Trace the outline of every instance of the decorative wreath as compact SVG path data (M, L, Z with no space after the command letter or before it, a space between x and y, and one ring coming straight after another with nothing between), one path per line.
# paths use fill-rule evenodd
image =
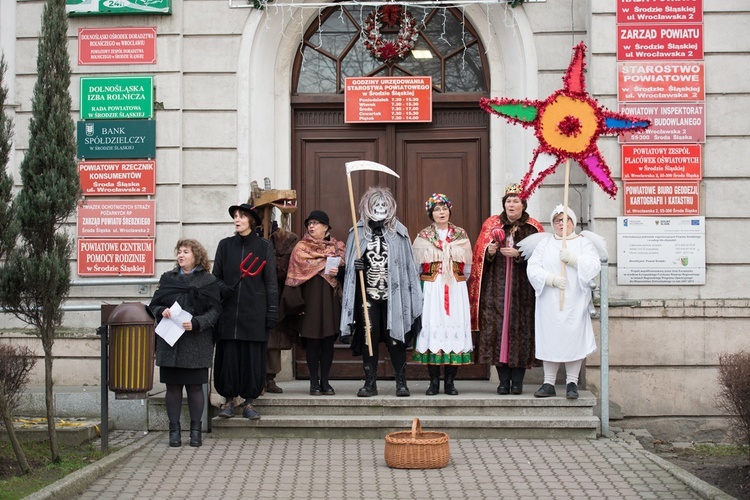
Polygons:
M413 48L418 38L417 21L399 5L387 5L375 10L366 18L363 28L363 43L368 52L374 57L383 61L387 61L398 58L404 58ZM396 40L384 40L379 29L384 25L391 27L398 23L400 27Z

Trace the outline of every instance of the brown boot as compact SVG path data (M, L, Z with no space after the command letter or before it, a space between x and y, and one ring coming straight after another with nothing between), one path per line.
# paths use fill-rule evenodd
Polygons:
M274 376L269 374L267 377L265 391L271 393L283 393L283 390L276 384Z

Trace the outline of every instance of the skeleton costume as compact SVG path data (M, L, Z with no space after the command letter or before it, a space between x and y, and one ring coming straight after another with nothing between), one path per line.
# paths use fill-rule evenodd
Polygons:
M388 349L395 373L397 396L409 396L405 373L407 346L419 332L422 307L422 295L419 283L419 274L414 258L407 229L395 216L396 202L389 190L381 187L372 187L364 194L359 206L361 219L357 224L362 259L357 263L356 247L353 229L349 233L346 248L346 268L343 286L343 296L341 326L342 337L353 335L352 348L355 355L363 355L365 384L356 394L361 397L377 395L376 379L380 343L384 342ZM365 324L359 285L357 281L359 274L355 266L363 267L370 324L373 356L365 344Z

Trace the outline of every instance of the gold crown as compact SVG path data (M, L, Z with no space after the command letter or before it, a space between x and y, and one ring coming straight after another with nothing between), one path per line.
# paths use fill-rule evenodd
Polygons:
M512 194L519 194L522 192L519 184L515 183L508 185L505 190L505 195Z

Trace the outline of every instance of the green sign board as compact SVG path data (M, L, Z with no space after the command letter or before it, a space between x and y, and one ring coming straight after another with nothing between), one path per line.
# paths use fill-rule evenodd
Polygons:
M84 120L89 119L120 119L153 118L153 76L120 76L116 77L80 77L80 118Z
M118 159L139 158L148 159L155 158L156 148L155 134L156 124L154 120L98 120L94 121L78 121L77 126L77 155L80 160L99 159Z
M140 14L150 15L155 14L171 14L172 0L66 0L66 10L69 16L100 15L117 15Z

